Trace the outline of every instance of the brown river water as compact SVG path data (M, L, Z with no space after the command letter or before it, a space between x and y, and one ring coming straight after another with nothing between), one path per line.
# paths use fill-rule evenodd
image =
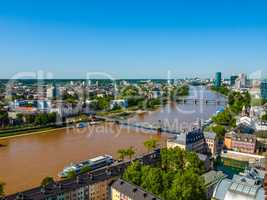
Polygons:
M64 167L72 162L76 162L104 154L109 154L116 158L118 149L125 148L133 146L137 154L147 153L142 142L153 137L159 140L161 146L166 146L167 135L160 135L146 131L132 128L123 128L117 125L106 123L101 124L80 129L62 129L39 134L35 134L4 139L0 139L0 153L0 181L6 182L5 189L5 193L9 194L24 190L39 185L42 179L47 176L52 176L57 179L57 175ZM162 119L172 123L176 120L180 126L183 122L187 126L199 119L206 120L219 109L223 106L217 105L178 105L175 103L170 103L156 111L140 114L130 119L131 122L144 122L155 123ZM223 98L204 89L195 88L189 92L191 94L197 91L198 95L205 95L210 98Z

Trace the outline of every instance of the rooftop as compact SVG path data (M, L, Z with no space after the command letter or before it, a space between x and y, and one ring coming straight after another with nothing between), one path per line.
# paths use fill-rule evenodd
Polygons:
M132 184L121 179L119 179L112 184L112 188L113 188L133 200L159 200L161 199L157 197L151 193L145 191L141 188L138 186Z
M204 137L207 139L215 139L216 137L216 133L212 132L204 132Z
M205 184L206 186L211 185L218 183L221 179L226 178L226 176L222 171L218 171L212 170L202 175L203 179L204 177Z
M201 129L196 129L191 131L190 131L186 133L182 133L179 135L177 135L177 137L175 141L173 142L176 142L180 144L191 144L198 141L202 139L204 139L204 135Z
M234 175L233 179L230 179L226 178L220 181L215 190L213 196L214 197L219 200L241 199L254 200L260 200L264 199L264 193L263 184L260 176L261 176L260 172L257 172L256 173L254 169L247 171L243 174L238 175Z

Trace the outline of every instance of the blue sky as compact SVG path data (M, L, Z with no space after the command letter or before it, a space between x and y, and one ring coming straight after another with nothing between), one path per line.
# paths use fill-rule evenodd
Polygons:
M13 0L6 1L0 0L0 78L9 78L19 72L35 72L42 69L45 73L51 72L55 78L86 78L86 72L105 72L116 78L167 78L168 69L174 78L198 76L205 77L211 76L217 71L222 71L225 76L241 72L251 73L261 69L266 77L267 61L267 0L222 0L218 1L182 0L171 1L133 0L94 1L50 0L29 1Z

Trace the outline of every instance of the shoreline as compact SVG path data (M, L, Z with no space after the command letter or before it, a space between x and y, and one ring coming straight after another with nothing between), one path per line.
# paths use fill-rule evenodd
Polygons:
M35 131L28 133L14 134L15 135L5 136L1 137L0 135L0 141L6 139L14 138L19 137L31 135L38 134L40 134L53 131L66 129L69 127L61 127L57 128L52 128L47 130L39 131Z

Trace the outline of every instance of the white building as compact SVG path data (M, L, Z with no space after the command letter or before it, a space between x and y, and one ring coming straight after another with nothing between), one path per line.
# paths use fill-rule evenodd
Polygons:
M124 99L119 99L117 100L112 100L110 103L110 109L112 109L117 106L123 108L127 108L128 106L128 101Z
M264 171L258 170L253 168L253 169L245 171L243 174L235 175L234 175L232 179L226 178L221 180L217 185L214 191L213 195L213 199L220 200L261 200L265 199L264 196L265 191L264 193L263 181L265 173Z

